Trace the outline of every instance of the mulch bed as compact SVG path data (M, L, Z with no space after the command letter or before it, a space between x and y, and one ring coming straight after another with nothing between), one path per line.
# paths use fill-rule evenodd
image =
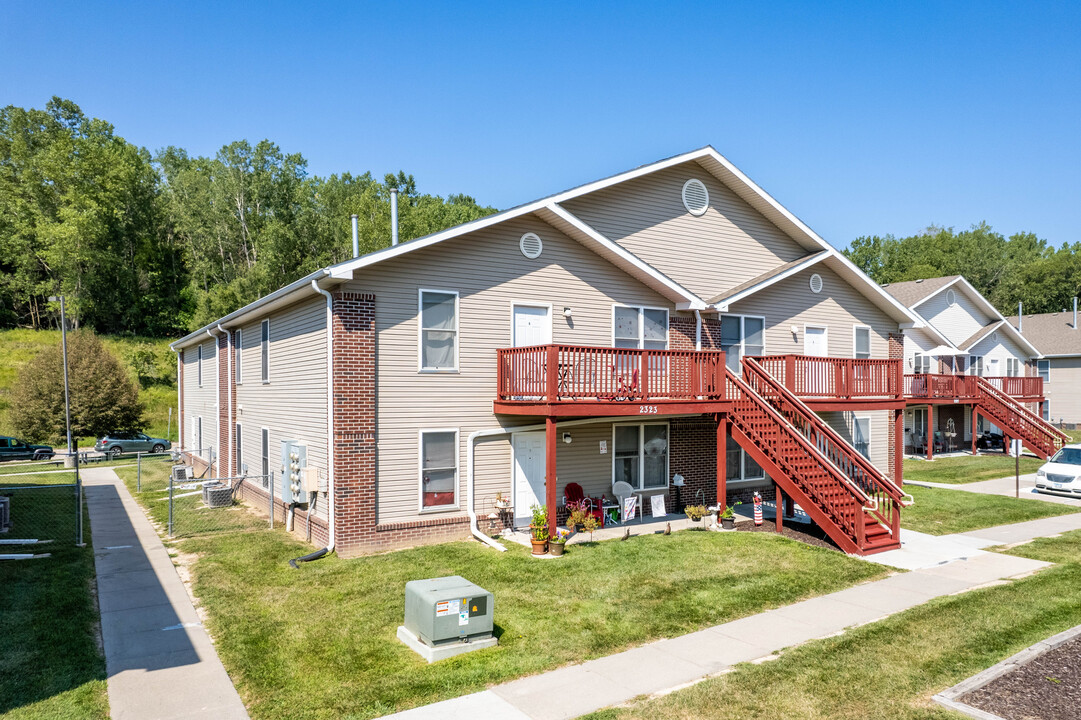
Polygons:
M815 524L793 522L786 519L782 533L785 537L814 546L840 551L839 547ZM775 533L775 521L771 519L756 527L753 522L746 521L736 523L736 529L740 531L753 532L766 532Z
M1058 647L1045 653L1028 663L959 698L960 702L1010 720L1077 720L1081 715L1081 636L1064 643Z

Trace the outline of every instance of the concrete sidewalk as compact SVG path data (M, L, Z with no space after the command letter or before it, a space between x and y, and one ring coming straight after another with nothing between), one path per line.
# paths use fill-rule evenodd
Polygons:
M111 468L91 468L81 471L92 529L111 718L118 720L241 719L249 716L219 659L184 586L158 534Z
M675 638L658 641L611 656L506 683L482 692L387 716L401 720L432 720L478 718L507 718L513 720L565 720L630 700L637 696L669 691L722 672L735 664L769 656L778 650L835 634L919 605L937 597L959 593L1004 580L1021 577L1047 567L1049 563L983 551L988 546L1022 541L1081 528L1081 514L1033 521L957 535L936 537L902 530L902 549L866 558L910 571Z

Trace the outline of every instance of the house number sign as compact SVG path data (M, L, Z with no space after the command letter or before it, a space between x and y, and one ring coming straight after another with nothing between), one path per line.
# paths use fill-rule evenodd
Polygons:
M639 414L658 414L658 406L654 405L639 405Z

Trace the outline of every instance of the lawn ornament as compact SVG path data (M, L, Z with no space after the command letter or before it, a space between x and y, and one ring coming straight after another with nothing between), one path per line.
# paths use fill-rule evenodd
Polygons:
M754 506L754 521L756 526L761 526L763 523L762 499L760 493L756 491L754 494L753 502Z

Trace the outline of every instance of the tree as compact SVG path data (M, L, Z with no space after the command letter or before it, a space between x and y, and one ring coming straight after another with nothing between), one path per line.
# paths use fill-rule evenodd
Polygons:
M139 429L142 411L136 386L122 365L95 334L85 329L68 334L68 349L71 417L73 438L90 436L97 437L112 431L130 431ZM31 442L65 443L66 429L62 348L58 345L41 352L20 371L17 384L12 394L11 423L17 434Z

